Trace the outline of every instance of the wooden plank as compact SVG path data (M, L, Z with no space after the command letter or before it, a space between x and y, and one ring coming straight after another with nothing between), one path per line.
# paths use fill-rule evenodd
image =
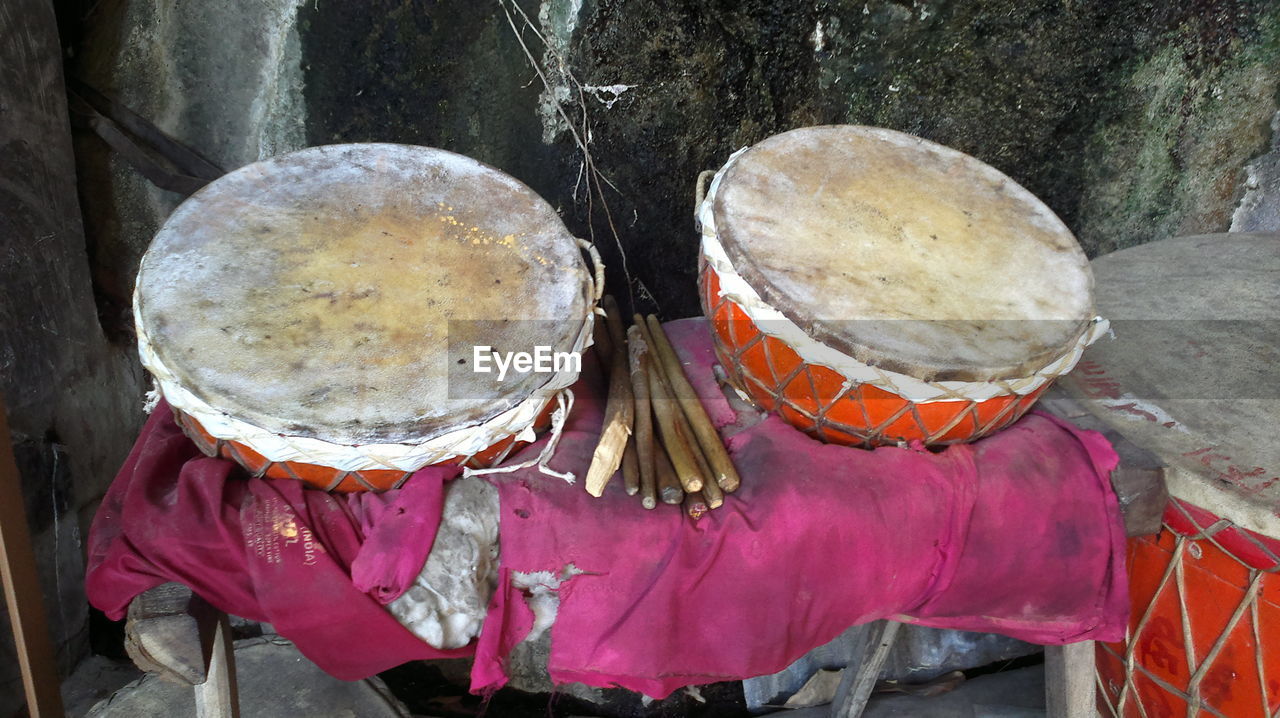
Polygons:
M235 672L234 651L228 620L226 614L218 613L211 642L207 675L207 680L195 688L196 710L197 718L239 718L238 697Z
M1046 715L1050 718L1097 718L1096 698L1095 644L1092 640L1058 646L1046 646L1045 655Z
M872 622L862 634L851 655L829 713L832 718L858 718L862 713L887 660L901 623L889 619Z
M43 606L43 595L39 582L28 526L20 478L14 457L4 402L0 398L0 578L14 636L29 715L33 718L55 717L63 715L60 692L60 682Z
M193 686L203 683L207 676L206 664L208 655L202 637L213 637L217 612L193 595L190 589L178 583L167 583L149 590L138 596L130 603L125 630L125 648L135 664L143 671L157 673L168 680Z
M1169 495L1165 479L1165 469L1127 466L1122 463L1111 475L1112 486L1116 494L1124 520L1126 535L1131 537L1155 534L1161 530L1164 511L1169 499Z

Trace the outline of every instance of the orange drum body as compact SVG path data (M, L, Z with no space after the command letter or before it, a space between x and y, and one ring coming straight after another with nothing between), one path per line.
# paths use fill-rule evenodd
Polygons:
M589 345L603 267L590 271L582 252L595 253L569 234L553 208L523 184L474 160L441 150L392 144L353 144L311 148L250 165L208 184L176 209L157 234L141 263L133 302L140 356L187 435L207 454L235 460L256 476L296 479L329 491L393 489L423 466L451 463L482 469L502 460L550 423L562 426L581 363L571 360ZM565 358L532 371L494 372L493 360L543 352Z
M1128 248L1093 260L1098 306L1113 322L1116 340L1098 343L1063 384L1066 390L1128 440L1157 456L1163 464L1170 498L1159 535L1131 539L1128 552L1131 610L1127 641L1097 646L1099 708L1103 715L1148 718L1272 718L1280 709L1280 462L1280 367L1274 356L1280 342L1280 236L1233 234L1175 238Z
M718 360L728 371L730 380L768 411L779 413L787 422L828 443L871 446L922 439L926 444L945 444L969 441L1001 429L1022 416L1047 388L1047 384L1023 396L1011 394L980 401L947 401L916 403L877 386L849 384L844 376L823 365L807 363L784 341L763 333L738 305L720 294L719 276L704 260L700 276L700 294L705 314L713 321L713 342Z
M1106 322L1092 314L1092 278L1083 252L1062 222L1031 194L994 169L962 153L901 133L870 127L831 126L800 129L778 135L733 155L700 195L696 214L701 226L700 299L712 326L717 355L732 382L761 406L822 441L865 446L917 441L933 444L968 442L1009 425L1027 411L1056 378L1072 369L1085 347L1106 331Z
M1271 718L1280 708L1280 576L1280 541L1243 528L1191 503L1173 500L1165 515L1165 529L1157 536L1131 539L1128 553L1132 607L1128 642L1098 645L1097 657L1102 715L1177 718L1188 716L1228 716L1232 718Z

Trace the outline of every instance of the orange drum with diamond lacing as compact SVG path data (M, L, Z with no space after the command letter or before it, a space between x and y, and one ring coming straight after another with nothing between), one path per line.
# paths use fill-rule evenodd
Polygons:
M1106 321L1094 316L1088 261L1068 228L1034 196L994 169L962 153L898 132L870 127L826 126L789 131L734 154L703 191L700 177L697 216L701 227L700 298L712 326L716 352L731 381L759 404L822 441L863 446L918 440L934 445L970 441L1010 424L1026 411L1055 378L1071 370L1085 347L1106 331Z
M549 422L562 426L579 366L568 362L551 365L550 371L505 374L476 372L474 347L487 345L495 353L547 351L569 355L589 345L602 267L589 271L583 249L594 259L594 250L570 235L551 206L518 181L469 158L436 149L388 144L354 144L310 148L244 167L215 181L184 202L163 225L141 263L133 302L140 355L183 429L205 453L235 460L254 475L302 480L318 488L341 491L392 489L423 466L450 462L480 468L502 460Z
M1094 259L1098 307L1114 322L1116 339L1096 346L1063 386L1114 429L1164 461L1170 498L1160 534L1131 539L1128 552L1131 610L1127 641L1097 645L1098 701L1102 716L1140 718L1271 718L1280 712L1280 461L1280 308L1280 236L1229 234L1167 239Z

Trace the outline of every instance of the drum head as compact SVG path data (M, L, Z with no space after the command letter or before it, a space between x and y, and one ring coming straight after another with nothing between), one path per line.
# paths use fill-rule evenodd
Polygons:
M987 381L1027 376L1059 357L1079 338L1093 316L1089 262L1069 230L1046 206L1004 174L962 153L897 131L857 126L825 126L795 130L769 138L742 153L721 174L712 209L717 236L735 269L765 301L818 340L867 364L927 380Z
M1093 412L1134 443L1154 453L1169 466L1167 476L1170 493L1255 531L1280 539L1280 379L1280 234L1224 234L1186 237L1153 242L1099 257L1093 261L1099 310L1110 319L1116 338L1093 345L1063 385Z
M508 374L503 381L467 370L473 344L489 345L498 351L571 350L591 301L585 263L574 240L551 207L522 183L474 160L441 150L384 143L315 147L254 164L220 178L183 203L161 228L141 264L136 295L138 322L159 358L189 392L228 415L274 432L344 444L412 442L493 417L520 402L550 379L547 373Z

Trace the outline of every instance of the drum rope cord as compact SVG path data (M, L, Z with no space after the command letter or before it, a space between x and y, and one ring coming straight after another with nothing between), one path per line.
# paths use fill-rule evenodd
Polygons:
M552 415L549 440L537 456L520 463L481 469L475 469L464 465L463 478L488 474L508 473L535 466L540 473L562 479L571 484L576 483L576 475L572 472L562 472L551 469L547 463L554 455L559 442L563 434L563 430L574 403L574 395L571 389L565 388L556 394L557 407ZM525 431L532 433L532 426ZM522 436L517 438L525 440Z
M598 251L593 242L579 238L574 238L580 248L584 250L592 261L593 273L587 277L591 284L591 306L595 309L594 313L604 316L604 312L598 306L603 295L605 280L604 274L605 268ZM588 336L591 336L591 332L587 331Z
M701 247L703 255L720 279L720 295L736 304L761 332L789 344L805 362L829 368L845 377L844 392L859 384L867 384L895 394L916 403L951 401L982 401L1008 394L1028 395L1073 369L1087 347L1109 331L1109 322L1100 316L1094 317L1069 349L1042 368L1025 377L988 381L928 381L868 364L815 340L780 311L766 302L735 269L717 235L713 207L720 183L737 158L750 148L742 148L733 154L711 180L704 194L702 190L705 173L698 184L696 216L701 228Z
M1171 496L1169 506L1180 514L1183 521L1196 528L1196 533L1184 533L1171 527L1165 521L1165 528L1191 541L1206 540L1244 567L1266 573L1280 573L1280 556L1256 537L1252 531L1227 518L1218 518L1207 526L1202 526L1177 496ZM1263 569L1241 559L1236 552L1215 538L1218 533L1232 528L1239 529L1235 534L1245 545L1258 552L1270 567Z
M1171 583L1175 586L1181 605L1181 616L1185 619L1187 615L1185 600L1188 591L1184 553L1190 553L1198 559L1200 550L1194 541L1205 540L1248 571L1248 582L1240 599L1217 638L1202 656L1192 653L1187 654L1187 669L1190 673L1185 691L1142 670L1144 677L1157 683L1162 689L1180 697L1193 709L1206 707L1202 698L1203 682L1241 620L1251 613L1256 624L1256 606L1262 593L1264 577L1280 570L1280 557L1246 532L1240 533L1271 560L1272 569L1261 569L1243 560L1214 537L1218 532L1237 526L1231 520L1221 518L1203 527L1179 500L1172 500L1169 505L1179 513L1183 519L1196 529L1196 533L1185 533L1170 526L1167 519L1162 530L1169 531L1176 537L1171 556L1160 577L1155 596L1163 593ZM1125 679L1116 697L1115 710L1122 711L1133 701L1141 701L1134 678L1141 668L1138 652L1141 641L1157 612L1158 600L1149 603L1134 627L1129 630L1123 657L1111 652L1122 660L1126 670ZM1190 648L1196 645L1190 625L1184 619L1179 627L1184 646ZM1258 676L1264 676L1261 653L1256 655Z

